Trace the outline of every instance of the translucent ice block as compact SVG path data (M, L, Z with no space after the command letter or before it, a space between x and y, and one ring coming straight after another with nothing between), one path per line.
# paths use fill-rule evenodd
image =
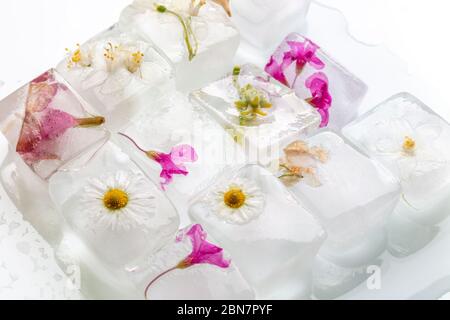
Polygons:
M105 139L106 133L101 126L105 120L101 117L93 117L91 107L80 98L55 70L50 70L15 92L0 102L0 129L21 157L37 175L44 179L48 178L61 166L98 142Z
M294 89L299 98L305 99L322 114L322 126L327 126L332 129L339 130L357 116L358 108L368 89L364 83L344 67L335 61L326 53L310 40L296 33L292 33L286 37L272 56L266 67L266 71L279 81Z
M334 292L339 285L348 288L346 272L372 263L386 248L385 240L387 220L393 211L400 197L400 187L398 181L384 168L355 149L335 133L326 131L309 138L302 142L298 141L287 146L283 151L284 155L280 163L281 167L280 178L293 193L309 210L320 218L326 229L328 237L319 253L320 257L316 262L314 285L316 291L320 291L326 295L327 291ZM334 280L330 281L329 269L339 270ZM361 279L355 279L354 288ZM324 263L334 265L323 267Z
M243 40L263 50L268 48L275 49L287 34L294 32L300 28L305 24L306 16L310 6L311 0L283 0L279 1L267 0L235 0L231 1L232 19L240 31Z
M174 176L174 180L166 189L166 193L178 208L180 212L185 211L186 203L192 195L205 187L203 186L228 165L242 162L246 161L242 151L226 131L205 112L203 108L193 105L186 96L180 93L175 93L163 96L157 103L159 108L145 110L126 128L122 132L135 141L143 150L155 150L169 152L174 146L186 144L194 148L198 156L198 160L185 166L189 172L188 176L178 175ZM156 181L160 181L161 166L136 147L130 140L122 136L117 136L117 141L131 154L135 154L137 163Z
M403 190L403 198L396 210L390 225L390 250L396 255L402 256L410 254L421 248L433 238L436 233L436 226L450 214L450 150L447 145L450 138L450 125L436 114L423 103L413 96L407 93L402 93L392 97L344 128L343 132L351 140L365 151L368 155L384 164L401 182Z
M68 51L67 56L58 66L58 70L84 99L90 103L95 109L106 116L108 128L117 129L123 127L141 109L151 107L154 100L174 85L172 66L169 61L165 58L148 42L144 40L134 33L120 31L116 26L100 34L72 51Z
M181 230L176 237L158 252L148 258L145 264L129 269L129 276L136 285L141 297L151 300L250 300L254 299L253 291L240 273L232 259L217 246L209 242L201 226L195 225Z
M144 256L153 253L162 247L178 231L179 221L178 215L172 204L159 189L120 148L109 142L104 147L88 158L80 157L52 177L49 182L49 189L53 201L77 236L82 239L93 252L112 270L123 268L129 264L134 263Z
M0 102L0 129L8 141L9 149L3 164L0 168L0 180L8 195L27 221L31 223L43 237L53 245L59 242L61 233L61 218L50 201L46 179L63 165L89 148L93 149L106 139L109 134L100 127L90 127L90 121L94 124L100 124L104 120L100 117L93 117L89 107L62 79L55 71L50 70L6 98ZM83 120L87 126L80 125Z
M261 167L251 165L241 168L229 168L213 181L211 185L195 198L189 210L192 219L204 225L214 238L228 250L244 276L255 289L258 298L308 298L310 293L310 276L312 263L325 237L323 229L314 217L298 203L275 176Z
M135 0L133 4L126 8L121 15L120 25L124 30L131 29L135 30L151 41L166 54L173 63L176 71L177 88L186 92L199 88L210 82L219 78L231 68L233 58L240 41L239 33L231 23L224 9L212 1L206 1L205 5L201 7L199 11L192 9L190 0L171 1L167 0ZM180 16L184 22L185 29L193 32L188 36L193 51L197 51L195 57L190 57L183 24L179 21ZM161 13L155 9L158 4L164 5L170 12Z
M197 91L193 92L192 97L198 101L225 129L232 133L236 141L243 145L245 152L252 161L258 160L263 163L279 150L279 145L293 137L309 133L318 128L320 121L320 116L312 107L302 100L296 97L294 92L275 81L268 80L268 75L253 65L245 65L240 68L240 75L236 77L233 73ZM238 104L247 103L244 110L240 113ZM243 114L247 119L242 120ZM255 102L258 108L254 108Z

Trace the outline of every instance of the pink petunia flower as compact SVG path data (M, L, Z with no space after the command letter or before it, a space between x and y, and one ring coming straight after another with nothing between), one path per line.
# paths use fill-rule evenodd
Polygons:
M289 86L288 82L284 73L284 69L283 69L282 65L279 64L274 57L271 57L269 63L265 66L265 71L275 79L287 86Z
M189 173L185 167L184 163L190 163L198 161L198 156L194 148L188 145L182 145L174 147L169 154L161 153L163 152L149 151L143 150L132 138L122 133L118 133L121 135L131 141L140 151L144 152L147 156L161 165L162 169L160 176L161 178L161 186L164 191L166 186L172 182L174 175L180 175L187 176Z
M148 299L148 292L151 286L162 277L172 271L177 270L183 270L199 264L207 264L216 266L225 269L230 266L231 262L223 257L223 249L206 241L207 234L203 229L201 225L197 224L191 227L188 232L183 232L176 238L176 242L181 242L187 237L189 237L192 245L192 252L174 267L161 273L150 282L145 289L144 294L145 298Z
M79 126L92 126L104 124L104 117L97 117L78 119L63 111L55 109L50 106L59 89L65 90L65 87L55 83L53 75L49 73L46 73L41 76L30 83L27 96L25 116L17 145L16 150L25 162L31 165L42 160L49 160L58 159L56 152L55 140L61 136L69 129Z
M306 87L310 90L312 97L306 101L314 107L315 107L322 117L322 121L320 127L324 127L328 125L329 121L329 108L331 107L333 99L329 91L329 84L327 76L323 72L319 72L310 76L306 81Z
M294 63L296 64L296 74L297 78L307 64L311 65L314 69L319 70L323 69L325 66L324 62L317 57L316 53L319 47L310 40L305 40L305 42L289 41L287 43L290 49L288 51L284 52L282 62L278 63L272 55L269 62L265 67L265 71L277 80L286 85L289 86L285 74L285 70Z

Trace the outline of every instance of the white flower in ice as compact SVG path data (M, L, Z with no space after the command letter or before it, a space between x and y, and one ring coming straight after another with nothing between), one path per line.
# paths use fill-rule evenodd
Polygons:
M142 174L130 174L126 172L120 171L105 178L93 178L88 181L88 185L83 190L82 202L84 207L83 214L87 215L88 227L99 227L116 231L126 231L141 226L145 228L151 226L151 219L155 211L155 196L149 191L149 184Z
M224 187L220 187L211 193L209 201L215 213L220 218L231 224L244 224L258 217L263 212L265 205L265 196L259 187L253 182L249 180L241 178L237 178L226 186Z
M402 179L408 180L412 175L419 176L430 171L441 168L447 161L441 151L433 144L440 136L443 129L439 121L430 120L413 124L406 119L396 118L385 121L380 121L372 128L368 130L366 135L378 154L382 156L396 161L399 174Z

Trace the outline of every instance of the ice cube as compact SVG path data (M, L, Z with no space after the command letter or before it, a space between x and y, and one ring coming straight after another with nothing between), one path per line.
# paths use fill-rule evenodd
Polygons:
M297 1L287 0L276 1L270 0L235 0L231 2L232 20L238 28L242 37L245 41L262 50L270 49L274 50L287 34L294 32L300 28L305 24L306 16L310 6L311 0L295 0Z
M151 44L132 32L124 32L115 27L110 29L101 33L92 39L78 47L73 51L68 51L67 56L58 66L58 70L84 99L90 103L95 109L106 117L107 128L120 129L142 108L150 108L154 99L174 86L172 64L157 51Z
M62 170L54 175L49 182L49 189L53 201L74 231L111 270L119 269L137 261L144 256L160 249L176 232L179 226L179 217L172 204L161 191L120 148L109 142L91 157L80 157L69 164Z
M239 147L224 129L207 114L203 108L192 104L185 95L177 92L163 96L157 103L159 108L147 109L140 113L130 125L122 131L128 137L117 135L117 142L127 149L129 153L136 156L136 160L145 171L156 181L160 181L161 166L136 147L127 137L132 139L141 149L168 152L176 145L189 145L194 148L198 157L197 161L185 165L189 173L186 177L182 175L174 176L173 182L166 187L166 193L178 208L180 212L185 211L186 204L192 195L204 188L204 185L228 165L235 163L241 163L245 162L245 157Z
M375 260L385 249L385 229L388 218L394 209L400 197L400 187L398 181L385 169L381 165L365 156L350 145L341 137L330 131L325 131L303 141L294 141L283 150L283 156L280 162L280 178L299 200L314 214L320 218L326 229L328 237L319 253L322 260L341 268L351 270L365 265ZM322 287L321 280L329 281L329 275L319 273L327 268L320 266L315 269L315 287ZM341 286L343 281L349 280L338 278L334 280L336 286ZM338 276L346 272L338 272ZM333 292L336 288L330 288Z
M390 249L393 254L400 256L409 255L426 245L434 236L436 232L433 227L441 222L449 215L450 197L450 150L447 146L450 138L450 125L415 97L407 93L401 93L392 97L344 128L343 133L371 157L379 161L391 171L401 182L403 193L403 198L398 207L390 225Z
M245 65L239 68L236 67L232 74L201 89L192 93L192 97L196 100L228 131L233 134L236 141L242 145L250 161L258 161L263 164L278 152L279 145L293 137L309 133L318 128L320 117L318 113L304 101L296 97L293 91L275 81L269 80L268 75L258 68L252 65Z
M133 4L126 8L122 13L119 25L125 30L133 29L152 42L166 54L175 66L177 89L187 92L201 87L210 82L219 78L231 68L234 55L239 45L240 38L239 34L227 16L224 9L212 1L208 1L197 11L192 5L190 0L173 1L169 0L135 0ZM157 10L157 5L163 5L168 11ZM189 45L185 42L189 39ZM186 30L189 35L185 36Z
M254 288L258 298L308 298L310 293L311 268L314 258L324 239L325 235L321 226L311 214L296 202L280 181L268 171L256 165L226 169L221 176L216 178L208 188L195 197L189 211L193 220L201 223L224 248L229 251L244 276Z
M344 67L335 61L326 53L310 40L296 33L292 33L284 40L272 56L266 67L266 71L281 82L294 89L299 98L305 99L322 114L322 127L327 126L331 129L339 130L354 119L358 113L358 108L368 89L364 83Z
M0 102L0 129L7 138L11 146L15 146L23 161L27 163L37 175L43 179L48 179L58 168L107 136L106 132L101 126L105 119L101 117L93 117L91 108L83 101L61 77L56 71L50 70L18 90Z
M253 291L241 275L234 262L218 247L208 241L201 225L194 225L181 230L175 238L162 249L147 259L146 263L129 270L129 276L135 284L142 297L151 300L250 300L254 299ZM208 257L203 260L202 249Z

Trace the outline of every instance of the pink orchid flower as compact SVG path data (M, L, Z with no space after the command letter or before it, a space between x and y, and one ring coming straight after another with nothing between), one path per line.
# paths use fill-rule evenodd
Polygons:
M147 151L143 149L130 137L122 133L118 134L126 138L132 142L140 151L144 152L147 156L161 165L162 169L160 176L161 178L161 186L164 191L166 186L172 182L174 175L180 175L187 176L189 173L185 167L184 163L192 163L198 161L198 156L194 148L188 145L182 145L173 147L169 154L153 151Z
M289 51L284 52L282 62L278 63L272 55L269 62L265 67L265 71L277 80L289 87L289 85L285 75L285 70L294 63L296 63L296 76L298 77L307 64L311 65L314 69L319 70L323 69L325 66L324 62L317 57L316 51L320 48L310 40L305 40L305 42L292 41L288 41Z
M148 299L148 292L151 286L163 276L175 270L183 270L199 264L207 264L216 266L220 268L225 269L229 267L232 261L223 258L223 249L206 241L207 234L203 229L201 225L197 224L191 227L189 231L183 232L176 238L176 242L182 242L187 237L189 237L192 245L192 252L186 258L181 261L174 267L162 273L153 279L146 287L144 293L146 299Z
M104 117L95 117L78 119L63 111L49 107L60 89L66 90L66 87L54 81L54 77L49 71L34 80L30 83L28 93L24 120L18 142L15 150L21 155L25 162L31 165L42 160L47 160L60 159L55 151L55 140L61 136L69 129L76 127L82 127L100 125L104 123Z
M306 81L306 87L311 91L312 97L306 100L310 104L318 111L322 118L322 121L320 127L324 127L328 125L329 121L329 109L332 104L332 97L329 91L329 84L327 76L323 72L318 72L309 77Z

